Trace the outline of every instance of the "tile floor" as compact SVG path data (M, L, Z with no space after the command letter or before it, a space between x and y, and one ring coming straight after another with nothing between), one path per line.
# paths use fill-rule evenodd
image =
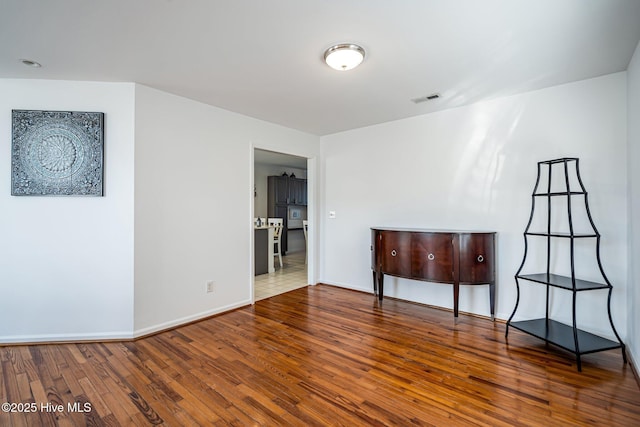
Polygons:
M274 259L276 272L255 276L254 289L254 295L256 301L303 287L307 286L307 266L305 263L305 251L289 253L282 257L284 267L280 268L277 257Z

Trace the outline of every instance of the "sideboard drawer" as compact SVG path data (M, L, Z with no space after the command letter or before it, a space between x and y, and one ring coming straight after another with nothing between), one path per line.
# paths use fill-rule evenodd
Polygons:
M453 272L453 252L452 235L441 233L412 233L412 249L413 253L412 262L412 277L416 277L428 281L448 283L454 281Z
M494 234L460 234L460 282L469 282L473 283L486 282L490 282L494 280Z
M383 268L383 272L392 275L404 277L411 277L411 233L402 233L386 232L382 231L381 236L380 247L381 251L380 258Z

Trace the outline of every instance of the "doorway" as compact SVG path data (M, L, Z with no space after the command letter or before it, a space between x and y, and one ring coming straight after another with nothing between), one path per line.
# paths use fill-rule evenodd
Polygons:
M256 271L253 280L253 300L256 301L306 286L310 283L309 276L308 242L310 238L304 227L309 221L312 202L311 197L307 158L255 148L253 169L254 189L253 218L280 218L284 224L280 237L281 257L273 256L273 269ZM254 246L253 261L257 267L255 256L262 257L260 250ZM264 240L254 235L254 244L263 245Z

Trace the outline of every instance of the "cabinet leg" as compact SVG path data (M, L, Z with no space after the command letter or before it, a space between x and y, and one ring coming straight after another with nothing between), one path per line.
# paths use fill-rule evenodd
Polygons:
M453 293L454 317L458 317L459 312L458 308L459 294L459 283L454 283L453 288Z
M490 290L490 308L491 320L495 322L495 283L491 283L489 284Z
M378 297L379 301L382 301L383 299L383 287L384 275L381 271L378 275Z
M378 294L377 277L376 271L374 270L372 271L373 275L373 285L374 295L377 296Z

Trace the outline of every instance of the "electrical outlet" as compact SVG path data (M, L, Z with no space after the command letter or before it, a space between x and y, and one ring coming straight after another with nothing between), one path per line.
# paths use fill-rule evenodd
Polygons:
M206 285L206 292L209 293L213 292L214 288L214 282L212 281L208 281Z

